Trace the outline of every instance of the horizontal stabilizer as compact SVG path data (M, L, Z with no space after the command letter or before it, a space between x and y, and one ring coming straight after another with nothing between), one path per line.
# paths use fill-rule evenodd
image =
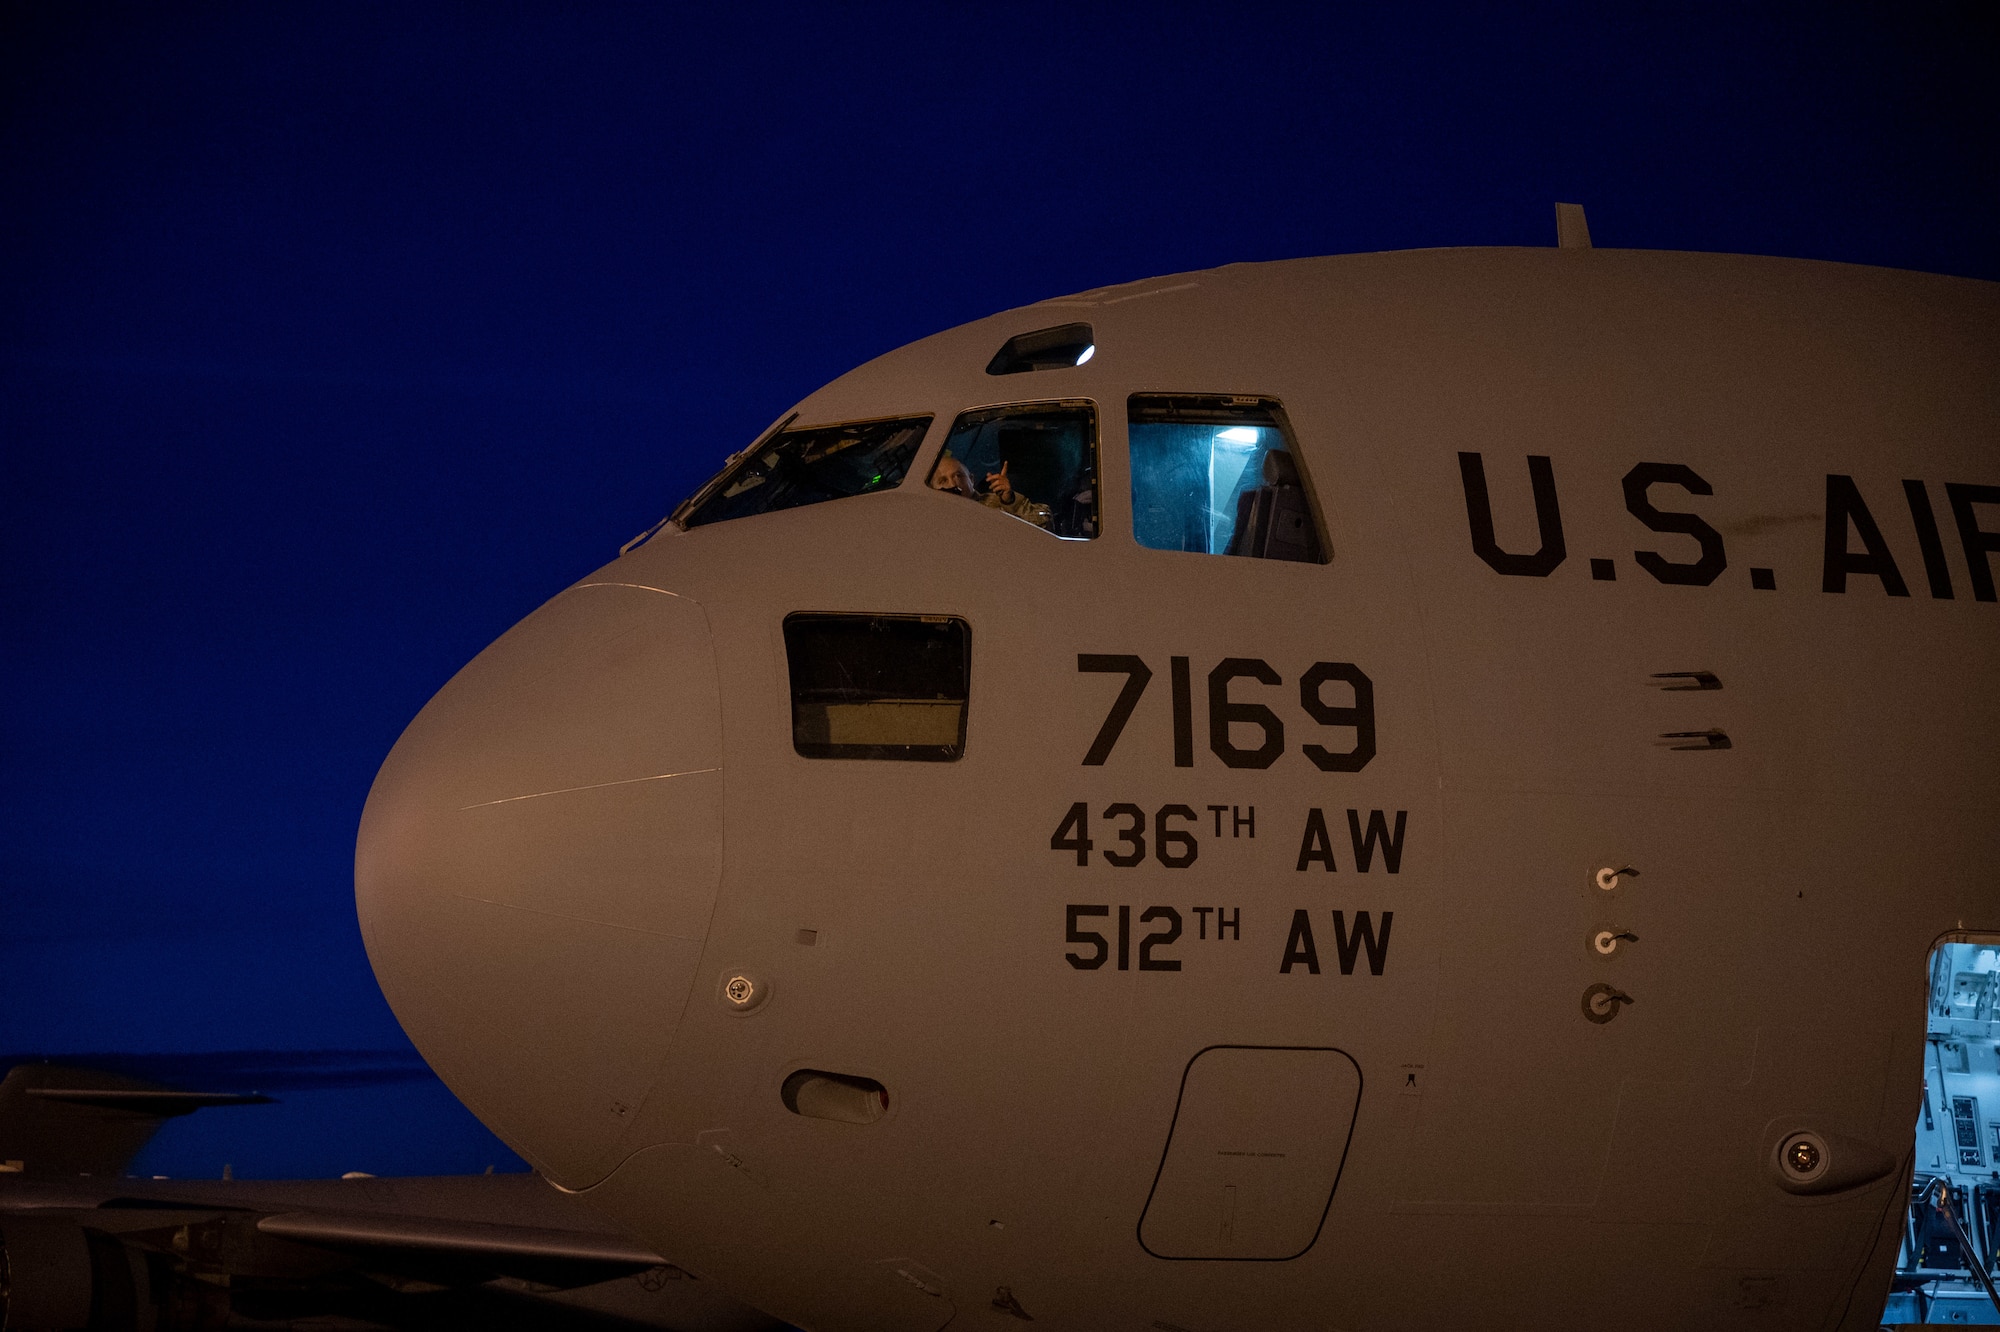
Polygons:
M175 1090L141 1079L96 1068L37 1062L14 1064L0 1082L0 1170L42 1176L119 1175L164 1121L209 1106L269 1103L270 1097L253 1093L222 1093Z
M391 1248L472 1255L518 1256L605 1263L642 1269L664 1265L664 1260L645 1247L616 1235L418 1216L300 1211L264 1216L256 1225L262 1233L333 1248Z
M0 1071L22 1064L55 1065L117 1075L134 1085L194 1089L222 1086L251 1087L269 1093L357 1088L434 1081L435 1075L413 1049L228 1050L148 1054L110 1051L74 1052L0 1053Z
M385 1267L449 1279L454 1270L462 1280L502 1274L563 1288L591 1284L669 1265L650 1250L617 1235L406 1215L297 1211L264 1216L255 1223L259 1232L301 1243L366 1255Z
M31 1087L24 1090L29 1097L163 1118L176 1117L207 1107L273 1103L274 1098L258 1093L224 1093L135 1088L103 1089L68 1087Z

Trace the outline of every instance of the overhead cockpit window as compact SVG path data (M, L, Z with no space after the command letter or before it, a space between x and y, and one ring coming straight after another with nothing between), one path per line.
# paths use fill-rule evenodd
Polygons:
M794 748L804 758L954 761L963 755L969 680L969 627L964 620L946 616L798 613L786 617L783 627L789 670Z
M689 503L679 519L685 528L895 488L904 478L931 420L926 416L782 430L736 460Z
M1276 402L1265 398L1134 395L1129 402L1129 447L1136 540L1147 548L1318 563L1327 560L1309 489Z
M956 419L928 482L935 489L957 493L1066 539L1088 539L1097 535L1096 453L1096 408L1085 400L989 408L965 413Z
M1093 330L1088 323L1073 323L1015 336L1009 339L989 362L986 371L989 375L1002 375L1081 366L1091 359L1096 350Z

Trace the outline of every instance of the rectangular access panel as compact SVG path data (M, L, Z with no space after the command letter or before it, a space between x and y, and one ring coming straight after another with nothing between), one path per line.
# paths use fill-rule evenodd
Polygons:
M1279 1261L1300 1257L1314 1244L1336 1186L1351 1134L1361 1088L1360 1070L1346 1053L1332 1048L1217 1046L1198 1052L1185 1071L1177 1110L1163 1158L1138 1230L1142 1246L1157 1258Z

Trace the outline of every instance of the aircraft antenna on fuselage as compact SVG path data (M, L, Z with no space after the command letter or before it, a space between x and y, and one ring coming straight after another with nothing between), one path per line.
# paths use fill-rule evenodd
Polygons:
M1584 207L1579 204L1559 202L1555 203L1559 248L1572 249L1588 249L1592 248Z

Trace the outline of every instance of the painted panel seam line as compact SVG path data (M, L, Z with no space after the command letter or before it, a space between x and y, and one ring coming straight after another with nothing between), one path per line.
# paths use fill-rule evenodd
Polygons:
M699 769L653 775L578 786L503 798L460 807L459 812L548 796L663 780L693 775L720 772L721 768L717 766Z

